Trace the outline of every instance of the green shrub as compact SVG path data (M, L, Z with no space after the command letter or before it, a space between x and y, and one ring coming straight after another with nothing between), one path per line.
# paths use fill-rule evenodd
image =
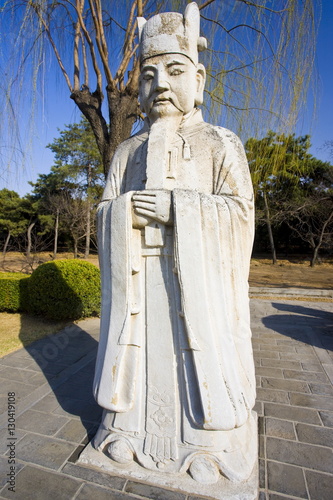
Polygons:
M28 308L30 313L42 315L50 319L77 319L94 315L98 315L100 311L100 273L98 268L88 262L70 259L48 262L40 265L32 274L28 284L29 298Z
M0 311L16 312L25 310L27 306L27 288L30 277L25 274L21 273L7 272L9 273L0 273Z

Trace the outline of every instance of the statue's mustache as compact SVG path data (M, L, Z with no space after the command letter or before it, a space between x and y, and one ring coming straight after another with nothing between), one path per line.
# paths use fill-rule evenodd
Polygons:
M164 93L153 95L151 98L149 104L149 110L151 110L154 105L155 104L159 102L168 101L172 103L178 110L182 112L184 111L181 106L178 100L176 95L170 92L162 92Z

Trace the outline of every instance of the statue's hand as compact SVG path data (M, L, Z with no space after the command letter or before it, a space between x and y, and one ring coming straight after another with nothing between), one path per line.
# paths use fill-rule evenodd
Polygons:
M139 216L148 217L166 225L172 225L173 223L172 203L171 196L171 191L165 190L149 190L145 191L140 191L135 193L132 198L134 214Z

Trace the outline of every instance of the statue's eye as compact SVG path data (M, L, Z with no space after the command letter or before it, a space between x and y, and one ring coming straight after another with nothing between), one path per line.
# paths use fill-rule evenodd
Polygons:
M149 71L142 73L142 79L146 81L152 80L154 77L154 76L153 72Z
M180 68L175 67L170 70L170 75L172 76L176 76L181 74L185 71Z

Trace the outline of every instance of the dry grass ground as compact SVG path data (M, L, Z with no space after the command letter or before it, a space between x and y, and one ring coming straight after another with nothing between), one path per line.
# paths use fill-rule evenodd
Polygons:
M308 260L280 260L274 266L268 258L252 259L250 275L250 286L279 287L314 288L325 289L333 289L333 262L326 262L311 268ZM53 322L22 314L0 313L0 356L4 355L41 338L56 332L63 328L68 322ZM52 255L48 253L41 253L33 257L32 262L28 263L24 255L16 252L9 252L0 267L0 271L25 272L30 272L40 263L52 260ZM98 266L98 257L93 255L87 260ZM74 258L71 253L59 254L59 258Z
M0 356L4 356L4 355L26 346L37 340L57 332L70 323L71 322L61 321L57 322L53 321L49 321L44 319L24 314L18 314L2 312L0 315Z
M286 260L278 260L277 264L273 265L270 259L252 259L251 263L250 278L249 277L250 286L279 287L313 288L318 289L333 289L333 261L324 262L313 267L310 267L309 260L294 259Z

